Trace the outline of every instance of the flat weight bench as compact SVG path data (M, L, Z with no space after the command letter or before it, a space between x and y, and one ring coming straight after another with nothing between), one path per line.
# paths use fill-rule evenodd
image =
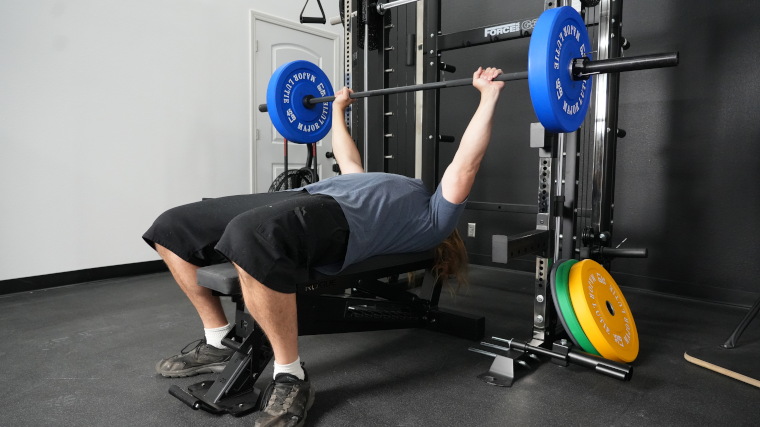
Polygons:
M436 279L431 271L433 264L433 252L418 253L376 256L351 266L338 275L331 276L312 271L310 280L297 286L298 324L300 336L321 334L409 328L426 328L473 340L480 340L484 335L485 318L437 308L443 281ZM273 354L268 341L245 307L236 270L232 264L226 263L198 269L198 283L219 295L230 296L236 305L235 326L223 340L223 344L236 351L224 370L213 380L204 381L190 386L185 390L174 384L168 392L194 409L202 409L215 414L229 413L238 417L258 409L260 392L254 384L270 361ZM399 275L420 270L426 270L417 293L410 292L407 281L398 279Z

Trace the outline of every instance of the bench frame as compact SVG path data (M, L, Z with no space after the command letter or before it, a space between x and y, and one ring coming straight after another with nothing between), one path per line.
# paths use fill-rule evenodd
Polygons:
M425 328L476 341L484 337L485 317L438 308L438 304L443 282L432 274L433 257L431 252L420 253L377 256L351 266L338 275L328 276L313 272L310 280L297 286L297 299L299 336L322 334L394 329ZM230 296L236 305L235 326L223 340L223 345L236 350L225 369L212 380L203 381L189 386L186 391L174 384L168 392L194 409L202 409L211 413L241 416L259 409L261 391L254 386L273 356L272 349L262 330L246 310L236 271L230 263L201 268L197 271L199 285L212 289L216 295ZM398 275L425 270L418 292L409 292L409 283Z

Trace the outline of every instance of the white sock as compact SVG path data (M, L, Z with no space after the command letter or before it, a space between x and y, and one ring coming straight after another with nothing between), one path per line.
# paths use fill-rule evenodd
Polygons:
M204 328L205 335L207 344L215 347L220 349L224 349L228 348L221 343L222 340L226 335L234 326L228 323L227 325L221 327L208 329Z
M281 373L287 373L293 375L301 380L305 380L305 373L301 365L300 356L293 362L288 364L282 365L278 364L275 360L274 365L274 369L273 378L276 378L277 375Z

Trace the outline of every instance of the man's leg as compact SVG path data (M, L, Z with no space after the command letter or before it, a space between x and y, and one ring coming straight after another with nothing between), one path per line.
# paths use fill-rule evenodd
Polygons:
M275 362L279 364L288 364L294 362L298 357L298 340L296 294L281 293L268 288L255 279L235 264L239 273L244 299L249 311L268 337L274 353Z
M313 405L315 393L305 373L301 367L298 352L298 332L296 294L277 292L265 286L236 265L238 271L247 308L268 338L274 352L275 364L275 379L264 393L262 400L263 407L254 425L259 426L303 426L308 409ZM297 368L298 374L285 372L278 373L278 364Z
M219 297L213 295L210 289L197 285L197 273L198 267L184 260L172 252L157 243L155 246L157 252L166 263L171 273L175 280L191 302L197 311L205 329L221 327L227 325L228 321L222 307Z
M197 269L201 266L224 262L225 258L214 249L230 220L244 212L292 198L298 193L283 192L279 193L252 194L209 199L172 208L161 214L142 237L165 261L177 283L196 309L204 327L205 339L190 344L177 355L160 361L155 369L164 376L188 376L206 372L220 372L234 352L221 344L222 339L232 327L228 322L219 299L208 289L197 285Z
M173 277L195 308L203 323L206 339L198 341L191 350L184 349L180 354L159 361L156 367L157 373L169 377L183 377L206 373L219 372L223 370L234 351L223 346L221 340L231 328L222 307L219 297L212 295L211 290L197 285L197 271L199 267L189 263L159 244L155 244L155 249L168 266Z
M298 351L298 324L296 302L296 285L309 279L309 267L341 262L345 257L349 233L349 227L339 204L332 197L298 192L292 199L243 213L231 220L215 249L234 263L237 269L247 308L269 339L275 358L274 379L262 396L262 408L254 424L260 426L303 426L307 411L314 401L314 392L309 377L301 366Z

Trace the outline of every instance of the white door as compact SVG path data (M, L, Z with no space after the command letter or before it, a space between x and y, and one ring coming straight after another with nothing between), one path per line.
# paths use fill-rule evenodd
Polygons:
M284 171L284 154L283 139L273 126L268 114L259 112L258 105L266 103L266 90L271 75L280 65L297 60L307 60L319 66L329 78L335 88L335 81L341 81L337 76L336 57L338 53L338 35L312 29L312 28L252 12L253 39L252 70L253 133L252 188L254 193L266 192L275 178ZM325 153L331 150L331 131L317 146L318 173L320 180L335 175L332 171L332 160L325 158ZM288 169L293 170L305 166L307 157L307 148L302 144L288 143Z

